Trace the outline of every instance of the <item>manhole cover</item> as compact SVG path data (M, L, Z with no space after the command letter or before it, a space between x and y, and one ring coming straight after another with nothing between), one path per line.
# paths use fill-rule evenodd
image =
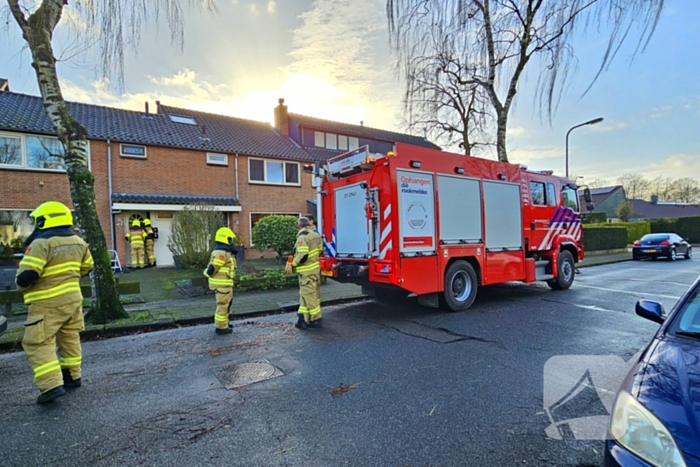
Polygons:
M228 389L235 389L259 382L285 375L282 371L272 365L266 360L261 360L224 367L217 376L223 385Z

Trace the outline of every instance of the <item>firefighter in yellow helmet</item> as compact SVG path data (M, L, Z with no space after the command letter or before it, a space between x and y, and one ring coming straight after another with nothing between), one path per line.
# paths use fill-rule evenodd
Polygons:
M135 219L125 237L130 244L131 248L131 268L144 268L144 246L145 234L141 226L141 222L137 219Z
M150 219L146 218L141 223L142 228L144 233L145 243L145 247L146 267L156 267L156 258L154 252L154 247L155 233L152 227Z
M299 276L300 296L300 305L298 311L298 320L295 326L300 329L321 327L321 307L318 286L320 266L319 257L322 246L321 235L310 228L309 219L301 216L298 223L298 232L293 256L284 269L288 275L295 269Z
M94 263L86 243L71 230L73 218L70 210L60 202L50 201L40 205L31 214L35 224L35 230L25 242L27 246L16 276L17 287L24 294L24 302L28 308L22 345L34 373L34 380L41 392L37 400L40 405L65 395L65 389L81 387L81 348L79 334L84 328L81 291L79 281L92 270ZM56 353L58 347L58 359Z
M229 324L229 318L236 264L236 250L233 246L234 232L229 228L223 227L218 229L215 235L215 246L212 252L210 262L204 272L204 274L208 279L210 289L215 291L216 304L215 319L215 332L218 334L228 334L232 333L232 325Z

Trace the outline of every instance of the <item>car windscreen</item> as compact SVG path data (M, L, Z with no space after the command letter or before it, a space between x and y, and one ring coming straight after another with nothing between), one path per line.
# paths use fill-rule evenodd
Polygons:
M684 332L700 333L700 287L696 287L687 301L683 305L681 310L677 313L671 328L673 332L683 331Z
M647 235L643 236L641 240L658 241L667 240L669 239L669 235L650 234L652 235Z

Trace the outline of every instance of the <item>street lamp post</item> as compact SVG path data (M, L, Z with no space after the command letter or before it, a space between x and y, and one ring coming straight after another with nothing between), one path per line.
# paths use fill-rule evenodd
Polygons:
M566 135L566 176L568 179L569 173L569 163L568 146L569 134L575 129L583 126L596 124L602 122L604 119L601 117L576 125L569 129Z

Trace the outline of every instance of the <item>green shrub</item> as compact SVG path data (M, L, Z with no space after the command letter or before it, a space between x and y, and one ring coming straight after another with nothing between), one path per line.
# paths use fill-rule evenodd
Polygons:
M11 261L14 257L14 250L8 245L0 243L0 261L7 262L7 261Z
M583 240L585 251L591 251L610 250L626 248L628 235L625 227L590 225L583 225Z
M624 227L627 231L627 242L630 244L647 234L651 233L651 226L649 222L617 222L619 223L605 224L588 224L587 227L608 228L615 228Z
M281 258L292 251L296 240L298 217L294 216L280 215L269 215L258 220L252 230L251 240L256 249L260 250L273 249Z
M605 224L607 221L607 214L604 212L591 212L586 214L586 218L583 224Z
M204 269L208 264L214 244L215 231L225 224L223 214L215 209L210 205L195 205L188 206L174 215L168 247L184 268Z
M700 243L700 216L692 216L694 217L689 217L673 219L658 219L650 221L652 233L675 233L684 238L688 238L691 243Z

